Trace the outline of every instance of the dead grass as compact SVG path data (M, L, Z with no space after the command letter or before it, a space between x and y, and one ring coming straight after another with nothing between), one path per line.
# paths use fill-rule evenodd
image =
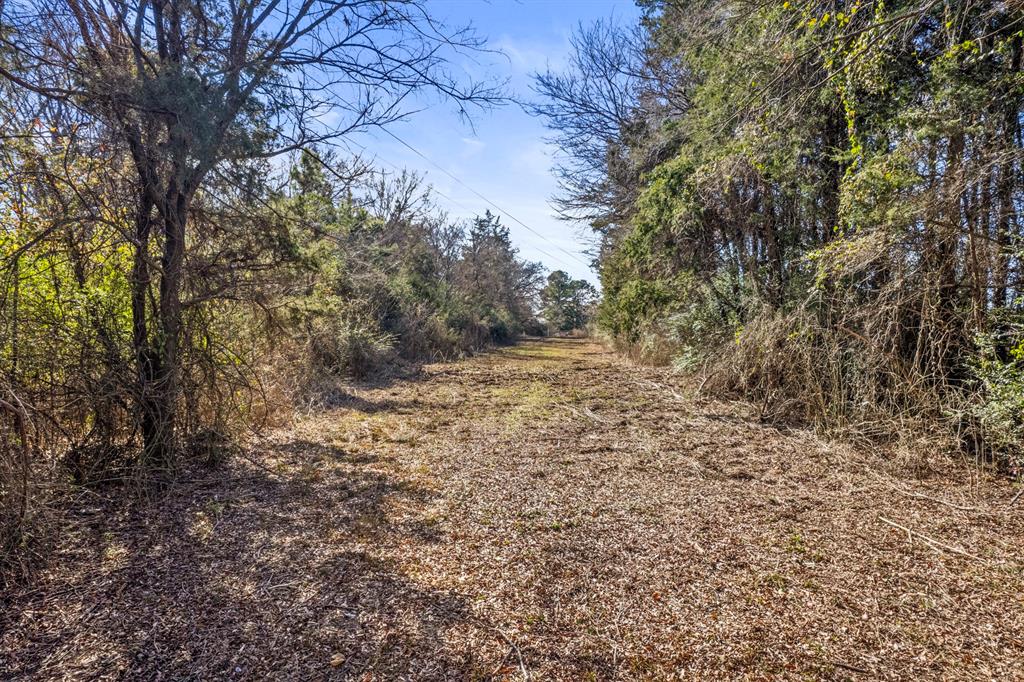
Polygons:
M143 508L98 499L77 509L60 551L35 585L4 595L0 620L0 677L22 679L982 679L1024 679L1024 503L1008 506L1016 491L1010 482L953 466L912 470L870 452L826 444L805 432L782 432L747 419L743 405L697 402L665 371L631 366L590 342L561 339L528 343L458 363L430 365L416 379L357 389L335 410L310 416L222 471L181 484L166 498Z

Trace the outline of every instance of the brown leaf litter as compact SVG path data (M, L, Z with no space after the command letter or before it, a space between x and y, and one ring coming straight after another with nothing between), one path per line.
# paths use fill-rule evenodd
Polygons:
M146 506L109 503L80 508L51 565L34 583L3 596L0 620L0 677L7 679L295 680L508 679L1024 679L1024 504L1010 505L1016 491L1011 482L952 465L921 473L876 454L823 442L805 431L781 431L745 418L740 405L692 400L683 381L662 370L634 367L591 342L565 339L531 342L457 363L428 365L417 377L355 388L342 406L304 419L222 470L181 482L163 499Z

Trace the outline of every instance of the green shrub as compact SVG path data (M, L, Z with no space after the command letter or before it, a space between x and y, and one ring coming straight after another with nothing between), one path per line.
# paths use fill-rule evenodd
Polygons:
M973 411L983 430L985 444L995 455L1012 470L1019 472L1024 465L1024 329L1016 325L1001 333L989 333L980 336L978 340L979 351L974 363L974 371L981 386L981 396Z
M374 321L357 315L316 320L309 338L309 356L312 366L332 375L347 376L360 379L367 376L384 362L394 345L395 340L391 335L381 332Z

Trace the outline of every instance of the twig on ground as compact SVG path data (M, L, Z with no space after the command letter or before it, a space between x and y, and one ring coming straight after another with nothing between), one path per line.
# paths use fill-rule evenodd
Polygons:
M839 668L849 671L864 674L871 674L872 671L838 661L829 661L833 666Z
M490 677L496 677L501 671L509 657L513 652L515 650L514 647L509 647L505 654L501 659L498 664L495 668L491 673Z
M703 391L704 387L712 375L711 373L705 373L697 388L695 392L697 396L701 396Z
M239 457L257 468L281 480L288 480L288 478L255 460L255 458L251 456L246 452L239 453Z
M979 511L979 507L960 505L938 498L908 490L886 480L873 471L867 470L874 478L893 490L901 494L912 498L926 500L954 509L967 512L974 511Z
M604 424L608 423L607 420L599 416L590 409L586 407L579 409L571 405L566 404L562 406L577 415L591 420L597 423Z
M882 516L878 516L879 520L890 526L903 531L907 533L909 537L918 537L935 550L942 549L969 558L980 561L985 561L981 557L944 543L934 539L924 534L890 520Z
M515 651L523 678L525 680L529 680L531 679L528 671L524 663L523 657L519 646L500 629L492 626L493 628L506 643Z

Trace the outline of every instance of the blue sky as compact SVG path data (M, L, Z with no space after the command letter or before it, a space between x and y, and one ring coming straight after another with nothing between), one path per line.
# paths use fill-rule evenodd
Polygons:
M537 236L507 216L502 217L523 257L542 262L550 270L561 269L597 284L597 276L585 265L590 259L582 252L592 244L585 227L556 220L550 201L558 187L550 172L553 148L543 140L548 133L540 122L514 104L474 115L472 124L462 123L451 105L428 106L388 130L544 237ZM463 65L467 71L507 81L511 95L530 97L531 74L549 66L556 71L564 64L569 52L569 38L578 24L609 17L632 21L640 13L630 0L431 0L428 5L434 15L455 26L471 23L491 48L504 54L482 54ZM352 139L367 148L383 170L404 167L422 172L433 187L451 199L435 196L437 203L456 219L467 219L491 207L486 202L383 132L375 131L357 135Z

